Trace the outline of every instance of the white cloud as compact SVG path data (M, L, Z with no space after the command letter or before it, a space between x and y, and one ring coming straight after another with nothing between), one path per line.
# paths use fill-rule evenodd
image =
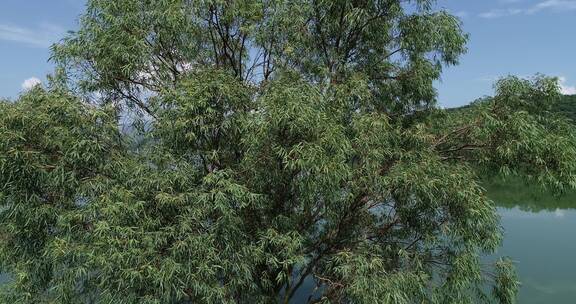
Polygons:
M545 0L528 7L520 8L495 9L479 14L479 17L486 18L495 18L518 15L529 15L537 13L543 11L547 10L556 11L565 11L576 10L576 0ZM512 3L520 1L507 0L504 2Z
M534 6L530 11L532 13L537 12L541 10L547 9L562 10L576 10L576 1L572 0L547 0L539 3Z
M21 85L23 90L27 91L35 87L36 86L41 84L41 80L35 77L33 77L26 79Z
M522 0L500 0L499 2L506 4L514 3L518 3L524 1Z
M567 79L564 77L560 77L558 78L560 90L563 95L576 95L576 86L571 86L567 84Z
M59 39L65 33L64 29L58 26L50 24L43 24L35 28L29 28L8 24L0 24L0 40L16 42L26 44L30 46L46 48Z
M495 9L490 11L479 14L479 17L484 18L490 19L494 18L498 18L506 16L511 16L521 14L525 11L522 9Z

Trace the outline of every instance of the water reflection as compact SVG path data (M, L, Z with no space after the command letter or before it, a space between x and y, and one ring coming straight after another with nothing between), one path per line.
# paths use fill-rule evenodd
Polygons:
M509 181L496 180L486 184L489 196L497 203L505 234L502 248L498 250L498 255L511 257L515 262L522 285L519 296L519 303L575 303L576 289L576 241L576 192L572 192L559 196L554 193L548 192L536 186L513 180Z
M576 209L576 191L571 191L561 194L552 192L534 184L528 183L518 179L507 179L497 178L485 182L484 186L488 192L488 196L500 207L507 208L519 208L520 210L533 212L546 211L551 211L555 212L559 210L572 209Z

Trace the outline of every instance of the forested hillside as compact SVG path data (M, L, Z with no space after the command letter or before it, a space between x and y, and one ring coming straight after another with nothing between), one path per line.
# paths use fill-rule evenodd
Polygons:
M553 108L554 110L565 115L573 121L576 121L576 95L563 95L555 105Z
M562 95L553 101L549 109L551 112L555 112L564 115L573 121L576 121L576 95ZM456 113L460 111L464 111L472 108L476 105L488 100L492 97L486 97L475 100L471 103L464 106L450 109L447 111L451 113Z

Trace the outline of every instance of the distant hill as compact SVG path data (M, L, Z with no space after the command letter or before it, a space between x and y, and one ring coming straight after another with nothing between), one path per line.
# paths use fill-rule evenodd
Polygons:
M554 107L553 110L564 115L569 118L574 122L576 122L576 95L564 95L560 100Z
M576 123L576 95L563 95L557 103L553 105L551 110L558 113L562 114ZM459 107L446 109L450 112L457 113L460 111L465 111L474 105L475 102L480 102L484 99L490 97L485 97L475 101L470 104Z

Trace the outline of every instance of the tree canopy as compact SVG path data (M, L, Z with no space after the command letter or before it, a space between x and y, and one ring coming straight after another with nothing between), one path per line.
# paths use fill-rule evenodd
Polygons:
M433 1L373 0L357 1L329 0L216 0L198 1L176 0L89 0L78 30L53 47L53 60L59 65L48 88L36 87L13 101L0 102L0 266L13 277L1 292L2 301L18 303L460 303L489 302L514 303L518 284L511 263L504 259L489 267L480 258L498 248L502 235L496 210L480 184L481 171L523 175L558 191L576 187L576 139L567 120L549 110L559 95L557 80L540 76L528 80L510 77L497 82L495 96L481 100L465 110L448 111L437 108L434 83L445 66L456 64L468 41L457 18L435 8ZM133 125L126 133L121 125Z

